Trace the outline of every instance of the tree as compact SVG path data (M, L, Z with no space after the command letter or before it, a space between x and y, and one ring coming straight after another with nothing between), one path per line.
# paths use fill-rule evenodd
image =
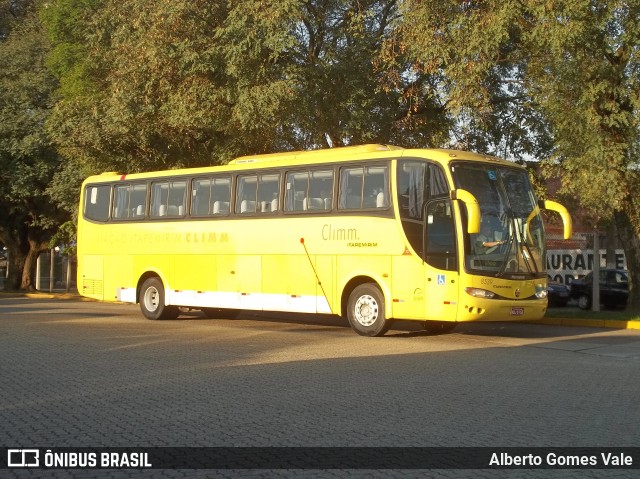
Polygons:
M441 76L448 109L463 112L488 131L497 110L496 94L504 98L509 111L525 106L531 110L525 117L547 126L553 142L547 162L556 174L561 174L564 191L577 197L601 222L614 217L625 248L632 286L640 284L640 204L635 193L639 185L638 164L640 141L640 2L636 0L570 0L505 2L501 1L405 0L402 4L403 18L398 24L389 48L402 48L421 72ZM640 296L632 292L630 308L640 311ZM523 130L535 131L529 123Z
M55 79L48 72L44 62L49 46L34 9L29 2L23 2L19 5L14 1L10 31L0 41L0 64L4 66L0 78L0 209L4 212L0 219L0 240L8 247L10 277L6 288L34 289L35 260L40 252L47 249L49 240L57 225L64 220L65 215L53 203L46 191L47 187L60 163L60 159L45 132L44 124L51 107L51 93L56 87Z
M6 30L6 36L0 39L0 64L4 66L0 78L0 209L3 213L0 217L0 240L8 249L10 262L8 288L33 289L36 258L40 252L47 249L49 240L57 224L64 220L64 215L53 203L46 190L61 162L43 127L51 106L51 93L56 87L55 80L46 69L44 60L48 50L48 43L34 9L27 4L23 4L12 13L11 28Z
M150 9L142 0L58 0L44 14L55 48L50 62L61 84L60 99L48 125L63 155L92 171L108 170L133 171L222 163L238 155L369 142L406 141L437 144L447 137L448 125L439 106L423 100L430 113L418 119L403 90L415 81L401 79L397 88L384 88L375 62L397 12L397 0L288 0L284 1L244 0L224 2L160 0Z

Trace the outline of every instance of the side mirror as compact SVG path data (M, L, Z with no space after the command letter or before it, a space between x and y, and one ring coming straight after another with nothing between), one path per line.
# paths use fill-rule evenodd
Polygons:
M477 200L469 191L462 189L458 189L451 191L450 198L453 200L459 200L463 202L467 209L468 220L467 231L470 234L476 234L480 232L480 224L481 214L479 204Z
M572 220L570 215L568 211L565 207L558 203L550 200L544 200L540 202L540 208L548 210L557 212L561 216L563 223L563 236L566 241L571 238L573 232L572 229Z

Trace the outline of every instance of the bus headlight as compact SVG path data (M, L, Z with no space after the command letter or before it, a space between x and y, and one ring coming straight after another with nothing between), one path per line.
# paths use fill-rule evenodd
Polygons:
M547 297L548 293L547 288L543 285L536 285L536 290L535 294L536 298L541 299L543 299Z
M474 297L487 299L491 299L495 297L495 293L494 293L490 291L478 288L468 287L464 289L466 293Z

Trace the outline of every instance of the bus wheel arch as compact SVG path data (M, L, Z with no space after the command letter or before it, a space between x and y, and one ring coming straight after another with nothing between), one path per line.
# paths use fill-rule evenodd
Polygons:
M384 292L378 283L370 277L362 276L353 278L349 281L343 290L341 305L342 316L347 318L352 328L357 333L364 336L382 336L387 332L391 324L386 311L386 305L387 303Z
M165 288L164 283L160 277L155 273L147 272L140 279L137 289L137 299L139 303L142 314L148 319L157 320L170 319L174 319L178 317L180 312L178 307L174 306L169 306L165 304Z

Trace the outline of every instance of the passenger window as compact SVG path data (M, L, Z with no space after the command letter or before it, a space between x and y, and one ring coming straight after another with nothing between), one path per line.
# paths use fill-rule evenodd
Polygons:
M194 216L205 216L211 214L211 203L212 181L211 179L195 179L192 183L192 195L191 214Z
M267 174L259 176L258 191L258 197L259 213L272 213L277 212L279 200L278 201L279 182L280 174Z
M236 206L236 213L244 214L253 213L257 213L261 214L277 212L279 201L278 197L279 185L279 174L262 174L258 175L238 176L238 186Z
M111 185L102 185L98 186L88 186L85 191L84 202L84 216L89 219L97 221L107 221L109 216Z
M308 172L288 172L286 176L286 200L285 211L304 211L305 199L307 197L309 178Z
M185 215L186 195L186 181L185 180L174 181L156 182L152 184L151 201L151 216L155 218L170 217L179 217Z
M364 209L387 208L389 204L388 181L388 166L368 166L366 167L350 167L341 169L340 182L340 192L339 205L340 209Z
M192 184L192 198L191 213L193 216L226 215L229 213L230 189L230 178L204 178L200 179L195 179Z
M243 214L256 213L257 191L257 175L247 175L245 176L239 176L237 182L236 213Z
M147 188L146 184L135 184L131 186L130 195L130 209L131 217L138 218L144 218L146 211L146 200Z
M318 171L300 172L291 172L287 174L286 189L286 211L328 211L332 209L333 184L333 170L316 170Z
M114 219L144 218L146 209L146 193L147 189L146 184L142 183L136 184L119 184L114 187L114 199L112 215Z

